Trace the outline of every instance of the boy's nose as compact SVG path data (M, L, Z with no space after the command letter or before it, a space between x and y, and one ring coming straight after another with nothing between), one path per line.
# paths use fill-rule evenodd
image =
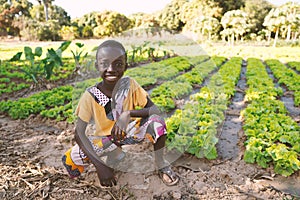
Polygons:
M111 62L110 64L108 64L107 72L108 71L113 71L113 66Z

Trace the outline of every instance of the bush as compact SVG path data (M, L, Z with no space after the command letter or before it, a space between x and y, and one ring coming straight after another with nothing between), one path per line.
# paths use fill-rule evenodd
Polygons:
M30 40L49 41L49 40L54 41L61 40L61 38L59 34L60 28L59 24L58 24L57 20L50 20L46 22L38 22L35 20L30 19L25 23L25 27L21 32L22 37L26 40Z
M59 33L63 40L73 40L80 37L79 36L78 28L73 26L63 26L61 30L60 29Z
M85 38L89 38L93 37L93 30L91 26L87 25L88 26L84 26L82 32L82 37Z

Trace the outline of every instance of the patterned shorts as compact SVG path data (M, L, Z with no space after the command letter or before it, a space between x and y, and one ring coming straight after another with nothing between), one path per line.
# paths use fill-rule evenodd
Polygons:
M146 138L150 140L152 143L156 143L159 137L166 134L166 126L163 118L157 115L152 115L145 120L133 121L128 125L128 129L126 138L120 143L121 145L130 144L134 144L142 141ZM63 164L72 178L77 177L84 171L84 168L90 164L89 160L82 150L80 148L77 144L72 147L63 155L62 160ZM89 136L88 138L92 145L94 150L99 157L103 156L103 155L116 149L118 146L111 141L111 136Z

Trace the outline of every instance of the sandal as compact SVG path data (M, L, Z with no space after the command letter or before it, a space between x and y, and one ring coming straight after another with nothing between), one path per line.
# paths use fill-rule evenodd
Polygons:
M172 186L177 184L179 180L179 176L172 170L170 166L166 166L158 170L159 177L160 177L164 184L166 184L168 186Z

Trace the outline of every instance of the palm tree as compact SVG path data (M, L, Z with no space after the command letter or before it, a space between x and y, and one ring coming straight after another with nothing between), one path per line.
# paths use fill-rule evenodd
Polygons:
M221 24L224 29L221 33L224 37L228 37L228 41L228 42L231 40L231 44L233 45L234 41L234 39L239 40L239 37L242 37L248 31L250 26L248 22L248 16L244 11L238 10L233 10L225 13L223 17L221 19ZM231 39L230 39L229 38L231 37Z
M43 3L45 16L45 21L48 21L49 17L48 8L50 4L51 6L52 1L55 1L53 0L37 0L40 5L42 5Z
M279 33L280 28L284 25L286 20L284 14L280 8L274 8L276 9L272 9L265 18L263 25L269 30L272 32L275 32L275 36L274 40L273 47L275 47L278 39Z

